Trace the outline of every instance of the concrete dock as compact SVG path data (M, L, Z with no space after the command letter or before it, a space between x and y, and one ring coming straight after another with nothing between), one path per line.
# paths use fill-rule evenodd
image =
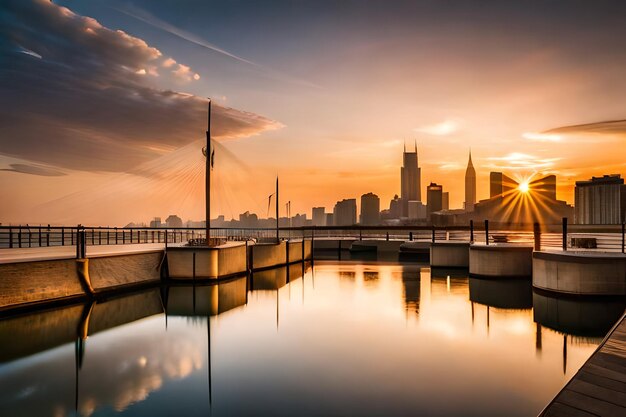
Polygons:
M618 322L605 338L594 353L561 391L543 411L540 415L545 417L578 416L626 416L626 314Z

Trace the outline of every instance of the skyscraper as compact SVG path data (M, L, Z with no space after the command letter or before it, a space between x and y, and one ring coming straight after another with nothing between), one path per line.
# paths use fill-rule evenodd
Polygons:
M585 181L577 181L575 189L575 222L578 224L618 224L622 222L626 213L626 187L623 180L619 174L614 174L601 177L592 177L592 179Z
M474 211L474 205L476 202L476 173L473 165L470 151L469 155L469 159L465 175L465 196L464 209L467 211Z
M361 205L360 224L365 225L376 225L380 223L380 200L378 196L370 192L361 196Z
M443 186L431 182L427 189L427 214L430 218L431 213L442 210L443 206Z
M407 152L405 145L403 155L403 165L401 168L401 189L402 211L402 216L408 216L408 201L421 201L421 170L418 165L417 145L416 142L414 152Z
M337 202L334 208L333 213L334 225L338 226L349 225L354 225L357 223L356 216L357 212L356 205L356 199L346 199Z
M325 207L313 207L312 210L312 222L313 226L326 226L326 218Z

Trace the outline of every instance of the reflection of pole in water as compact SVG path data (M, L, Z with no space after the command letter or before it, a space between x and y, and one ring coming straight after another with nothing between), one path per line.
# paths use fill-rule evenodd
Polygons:
M537 355L540 355L542 348L542 332L540 323L536 323L536 351Z
M92 302L84 305L77 331L77 336L75 342L75 411L78 416L79 392L79 371L82 367L85 352L86 342L88 335L88 330L91 313L96 302Z
M212 383L211 360L211 342L210 319L210 315L207 314L207 356L208 378L209 400L210 411L212 408Z
M564 335L563 344L563 374L566 374L567 364L567 335Z

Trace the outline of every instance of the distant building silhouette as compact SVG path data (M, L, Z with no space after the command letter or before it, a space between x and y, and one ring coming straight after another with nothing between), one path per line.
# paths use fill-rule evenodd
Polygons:
M401 216L405 217L408 216L408 201L422 201L421 194L421 168L419 168L418 163L417 145L416 142L414 152L406 152L406 145L403 154L403 165L401 168L401 195L400 197L402 201L401 208Z
M172 215L168 216L165 222L167 227L170 228L178 227L182 227L183 225L182 219L176 215Z
M157 228L162 227L161 217L155 217L150 223L150 227L153 228Z
M425 220L427 216L427 210L426 205L419 201L408 201L408 218L411 220Z
M361 205L360 224L365 225L376 225L380 223L380 200L378 196L370 192L361 196Z
M442 210L449 210L449 192L443 192L442 195Z
M589 180L585 181L577 181L575 188L575 222L578 224L619 224L625 220L626 212L626 187L623 180L619 174L613 174L600 177L593 177Z
M357 216L356 199L346 199L337 202L335 206L333 211L334 225L338 226L349 225L355 225L357 222Z
M428 218L434 212L442 210L443 206L443 187L435 183L431 182L427 189L427 212Z
M325 225L327 226L331 226L334 225L334 217L333 213L326 213L326 221Z
M246 212L239 215L239 222L240 227L251 228L258 227L258 216L255 214L248 211L246 211Z
M402 200L397 196L399 195L394 195L394 198L391 200L389 210L389 218L394 219L399 219L402 215Z
M476 200L476 173L473 165L470 150L468 164L466 169L465 178L465 194L464 209L467 211L473 211Z
M312 222L313 226L326 226L326 218L325 207L313 207L312 210Z

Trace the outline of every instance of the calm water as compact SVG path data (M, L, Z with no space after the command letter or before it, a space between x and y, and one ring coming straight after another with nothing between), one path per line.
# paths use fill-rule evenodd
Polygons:
M624 310L623 303L561 300L533 293L528 282L467 279L462 274L394 264L369 264L324 262L303 273L300 265L278 270L256 274L250 282L244 278L213 286L177 286L150 290L88 306L77 306L0 320L0 416L124 415L128 416L335 415L394 415L533 416L539 412L588 358L605 333Z

